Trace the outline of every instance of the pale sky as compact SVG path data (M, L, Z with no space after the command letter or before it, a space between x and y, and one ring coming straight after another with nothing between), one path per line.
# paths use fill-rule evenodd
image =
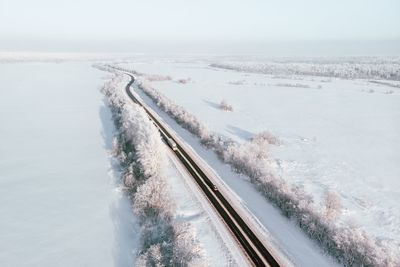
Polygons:
M53 48L57 46L62 47L62 43L71 43L71 47L92 43L107 43L116 49L122 45L116 43L126 40L131 44L138 43L168 43L258 43L273 42L280 43L322 41L373 41L400 40L400 0L241 0L168 0L109 0L0 0L0 49L10 49L14 46L18 49L34 49L42 44L52 44Z

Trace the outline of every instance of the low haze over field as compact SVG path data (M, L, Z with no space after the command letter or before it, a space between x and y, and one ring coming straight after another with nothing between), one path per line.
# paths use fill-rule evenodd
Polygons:
M400 3L394 0L374 1L370 0L336 1L319 1L315 0L297 1L263 1L259 0L243 1L210 1L185 1L181 0L163 1L159 0L143 1L128 1L124 0L110 1L59 1L41 0L37 1L17 0L0 0L0 50L48 51L93 52L145 52L174 53L178 52L227 53L260 53L272 55L376 54L399 54L400 40L399 18L397 12L400 8Z

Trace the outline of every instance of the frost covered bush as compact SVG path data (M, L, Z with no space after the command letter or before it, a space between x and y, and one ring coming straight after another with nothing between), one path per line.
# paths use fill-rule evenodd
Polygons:
M146 83L142 81L138 81L138 87L144 91L161 109L172 116L178 123L182 125L192 133L201 138L202 140L210 138L210 133L207 128L198 121L197 118L188 112L182 107L176 104L172 101L165 97L156 90Z
M327 191L325 194L325 215L327 219L332 220L336 218L341 212L341 203L339 195L332 191Z
M224 148L217 148L217 153L222 157L223 161L230 164L235 170L248 176L253 184L257 186L258 190L278 207L285 216L294 220L310 237L316 241L328 252L335 257L342 263L347 266L398 266L400 259L395 253L399 249L396 244L382 243L381 241L370 238L365 232L360 229L336 225L334 220L340 213L340 201L337 195L328 192L326 199L326 206L325 210L321 210L314 204L311 196L306 194L302 189L291 185L274 173L275 165L275 161L269 159L266 150L268 142L257 143L253 141L243 144L238 144L232 143Z
M280 145L281 143L281 141L275 136L269 132L268 131L264 131L257 134L251 138L251 142L256 143L261 145L262 144L265 142L267 142L267 144L276 145Z
M151 244L145 252L140 254L139 258L137 259L136 266L142 267L143 266L204 266L206 265L203 260L203 249L194 238L194 235L189 224L185 223L177 223L172 227L165 228L163 224L157 223L157 231L165 235L164 242L148 242ZM151 231L149 231L148 238L151 239Z
M135 266L190 266L194 264L203 265L204 257L202 248L196 239L191 225L187 223L182 223L175 220L174 204L169 196L170 192L167 184L165 170L167 162L165 147L162 142L158 131L142 108L135 104L128 102L122 90L129 81L125 75L115 75L112 80L106 83L101 90L105 94L110 107L115 125L118 132L114 141L113 153L119 160L123 169L122 178L133 204L133 211L139 219L141 230L141 250ZM112 67L107 66L103 69L114 71Z
M220 107L222 110L229 111L233 111L233 109L232 105L228 104L226 100L224 98L220 103Z
M203 255L203 250L199 243L194 239L194 235L193 230L188 223L180 223L175 225L174 230L174 235L173 257L172 261L177 265L174 266L185 266L189 262L194 264L198 266L204 264L198 259L200 259L199 255Z
M268 151L269 145L279 145L280 141L268 132L263 132L255 136L248 143L240 144L210 132L197 118L144 82L139 81L138 86L164 111L177 121L180 125L199 138L203 144L214 150L222 161L231 165L234 170L248 176L252 182L264 196L278 207L284 215L293 220L313 239L322 247L346 266L400 266L400 258L396 253L399 249L398 245L387 241L383 241L371 238L363 230L350 226L341 226L335 223L335 217L340 215L340 198L332 192L326 194L324 210L314 203L314 199L301 188L291 185L274 172L277 167L275 161L269 158Z
M190 82L192 80L189 78L185 78L187 79L179 79L178 78L177 83L183 84L186 84Z

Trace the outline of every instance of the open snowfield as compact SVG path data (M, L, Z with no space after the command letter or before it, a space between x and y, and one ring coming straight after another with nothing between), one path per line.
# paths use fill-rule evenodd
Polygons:
M132 214L129 201L118 188L117 175L112 174L108 150L110 150L113 126L110 113L103 103L103 97L98 88L103 82L104 73L92 68L89 63L17 63L13 64L0 64L0 216L0 266L132 266L137 241L135 235L135 219Z
M308 1L184 1L180 0L124 1L58 1L0 0L0 267L243 267L247 266L318 267L400 267L400 26L400 0Z
M288 182L303 187L322 207L325 190L330 190L339 194L342 207L339 219L340 223L360 227L373 236L384 239L391 239L400 242L400 171L400 95L399 82L373 79L345 79L311 76L262 74L241 72L210 67L204 63L180 63L172 62L148 62L124 64L123 66L148 74L171 76L172 80L156 81L151 82L152 86L196 116L213 131L241 142L245 142L255 134L265 130L269 131L281 140L281 146L271 146L269 153L277 162L276 172ZM219 104L223 98L233 107L233 112L226 112L220 109ZM242 198L246 199L244 190L237 186L235 191ZM222 177L231 187L235 183Z
M140 249L140 229L131 209L131 203L121 189L119 168L113 165L110 154L114 128L110 112L99 89L108 73L95 70L89 62L31 63L0 64L0 135L2 142L0 149L0 266L132 266ZM138 63L127 63L120 65L148 74L153 87L186 109L213 131L243 144L257 133L267 130L280 140L281 145L270 145L268 155L276 161L274 172L290 183L304 188L323 209L325 192L329 190L339 194L342 207L338 220L340 224L358 227L367 231L371 236L400 242L400 180L400 167L397 163L400 155L400 81L378 79L346 79L311 76L262 74L211 67L204 62L149 61L141 59ZM147 105L157 111L164 121L212 167L221 178L217 186L231 193L251 214L249 220L264 230L264 239L295 266L335 266L336 262L328 256L296 226L288 220L251 185L245 176L235 173L211 151L200 145L199 140L182 128L168 115L164 113L140 90L133 87ZM169 154L167 175L170 194L176 209L175 220L190 223L195 235L205 254L206 263L212 266L228 266L240 263L241 259L205 204L193 190L187 176ZM221 110L220 103L223 99L234 108L232 112ZM169 75L170 80L155 75Z

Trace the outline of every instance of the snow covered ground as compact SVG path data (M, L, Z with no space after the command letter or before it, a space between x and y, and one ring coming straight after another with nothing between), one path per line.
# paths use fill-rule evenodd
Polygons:
M91 67L89 63L17 63L13 64L0 64L0 215L0 266L132 266L137 242L135 220L132 214L129 201L118 188L117 174L113 175L108 150L110 150L113 126L109 111L103 103L103 97L97 88L104 82L100 79L106 74Z
M92 68L90 63L30 63L0 64L0 134L2 141L0 148L0 237L0 262L2 266L131 266L138 250L139 229L131 210L129 201L119 189L119 174L112 170L110 154L113 127L110 112L105 106L98 88L106 74ZM399 185L400 167L397 162L400 157L400 90L398 81L374 80L348 80L324 77L246 73L210 67L205 63L152 62L124 64L144 73L170 75L172 80L151 82L154 87L196 116L212 130L240 142L244 142L261 131L268 130L282 141L280 146L271 146L269 153L278 163L277 171L286 181L303 187L321 206L326 189L339 193L343 207L339 219L341 224L352 224L379 238L400 241L400 198ZM256 218L265 231L265 237L297 266L332 266L336 263L327 256L298 229L261 196L246 178L233 172L210 151L201 146L198 140L175 123L168 115L160 113L163 119L210 164L231 191ZM225 244L201 202L191 194L191 187L170 161L168 173L179 219L193 224L211 266L222 266L234 264L235 258ZM220 103L223 99L234 108L232 112L220 110ZM147 97L138 91L147 104L157 109Z
M270 153L279 165L278 172L289 182L303 187L317 202L322 204L325 191L330 190L339 194L343 208L339 219L341 223L363 228L370 234L379 238L400 241L400 193L399 188L400 166L398 162L400 154L400 97L399 82L382 80L378 82L357 79L353 80L310 76L281 76L241 72L210 67L202 63L179 63L169 62L132 63L123 65L148 74L169 75L173 80L155 81L151 83L154 87L196 116L212 130L241 142L246 141L258 132L268 130L282 141L281 146L271 146ZM233 106L233 112L222 111L218 106L223 98ZM237 183L218 173L232 187ZM245 193L237 186L239 197L246 199ZM196 152L201 150L192 139L192 146L196 147ZM203 156L213 159L203 151ZM214 162L210 162L213 167L217 168Z

